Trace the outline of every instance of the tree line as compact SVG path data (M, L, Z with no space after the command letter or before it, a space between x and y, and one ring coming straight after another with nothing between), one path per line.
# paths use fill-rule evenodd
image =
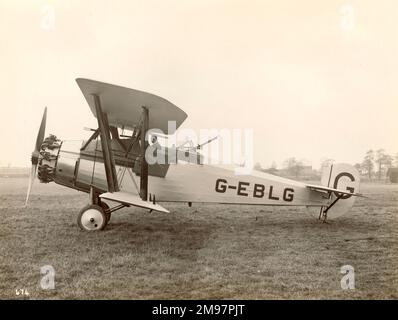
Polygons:
M379 149L375 151L371 149L366 152L366 153L362 162L355 164L355 166L361 174L366 175L370 179L376 177L381 180L386 174L389 168L398 167L398 152L393 156L389 154L383 149Z
M383 149L377 149L376 151L370 148L366 153L361 163L357 163L354 165L361 175L366 175L370 179L378 178L379 180L385 177L389 168L398 167L398 152L393 156L389 154ZM297 177L300 176L305 166L305 161L296 159L295 157L290 157L283 162L283 168L287 174ZM276 174L279 171L275 162L267 169L263 168L260 163L255 163L254 169L265 172L274 173ZM321 163L321 172L326 167L335 162L335 160L330 158L324 158Z

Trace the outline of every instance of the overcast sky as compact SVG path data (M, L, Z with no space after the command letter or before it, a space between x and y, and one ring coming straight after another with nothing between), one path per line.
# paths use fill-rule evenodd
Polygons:
M324 156L342 162L359 163L368 148L383 148L394 155L398 150L398 2L394 0L370 1L309 0L293 1L214 0L102 1L14 1L0 0L0 86L1 90L0 165L28 166L44 106L48 106L47 133L54 133L62 139L81 139L87 137L84 126L94 127L96 123L75 81L76 77L84 77L125 86L157 94L176 104L189 115L182 128L252 128L254 132L254 158L266 167L275 161L280 165L289 156L306 159L316 167Z

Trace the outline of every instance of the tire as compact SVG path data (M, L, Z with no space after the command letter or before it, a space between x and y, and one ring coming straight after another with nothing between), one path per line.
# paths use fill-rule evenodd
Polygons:
M111 217L111 213L109 211L110 208L108 204L102 201L101 201L100 205L104 211L107 221L106 219L106 224L108 224Z
M102 207L97 205L88 205L82 209L79 213L77 221L80 228L85 231L96 231L103 230L107 223L107 217Z

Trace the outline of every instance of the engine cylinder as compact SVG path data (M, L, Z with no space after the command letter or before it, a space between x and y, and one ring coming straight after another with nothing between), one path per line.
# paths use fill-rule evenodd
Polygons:
M59 139L55 135L51 135L45 139L41 145L38 167L38 177L41 183L48 183L54 181L55 172L55 168L57 163L57 159L59 151L61 144Z

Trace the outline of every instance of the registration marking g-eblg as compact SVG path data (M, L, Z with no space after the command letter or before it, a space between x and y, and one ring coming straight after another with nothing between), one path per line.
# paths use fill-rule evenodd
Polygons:
M263 198L265 197L271 200L275 200L277 201L282 200L285 202L292 202L294 198L294 193L295 191L293 187L284 187L282 196L275 194L274 187L273 185L265 185L261 183L252 183L244 181L238 181L237 185L233 185L229 184L227 180L222 178L218 178L215 183L215 191L218 193L226 193L228 189L236 190L235 193L238 196L257 198ZM249 190L252 185L252 189L250 192Z

